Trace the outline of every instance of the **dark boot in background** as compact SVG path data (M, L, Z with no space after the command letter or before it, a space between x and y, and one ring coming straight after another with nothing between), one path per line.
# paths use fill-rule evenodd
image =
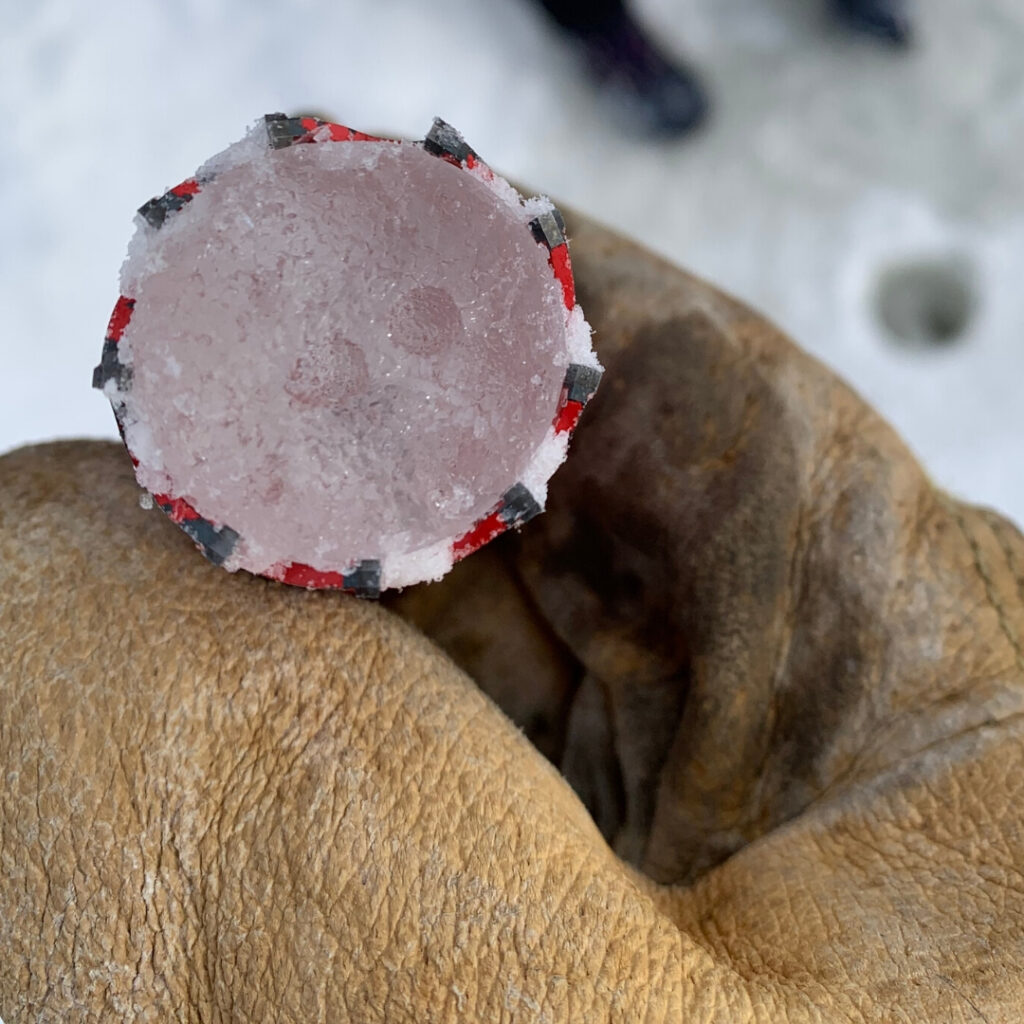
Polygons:
M680 136L695 129L706 117L708 109L707 96L696 75L661 49L630 14L621 0L538 0L547 12L566 33L581 52L590 70L612 107L629 126L645 134L667 138Z
M901 47L908 46L911 41L911 25L904 0L830 0L832 7L843 22L856 30L867 33Z

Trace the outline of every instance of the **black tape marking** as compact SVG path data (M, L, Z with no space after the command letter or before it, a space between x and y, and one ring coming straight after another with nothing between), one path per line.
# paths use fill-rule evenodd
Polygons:
M163 196L152 199L139 208L137 212L154 228L158 229L162 227L168 215L181 209L193 199L193 195L188 193L180 195L168 190Z
M565 223L560 211L554 207L530 221L529 226L535 239L546 246L550 250L566 243Z
M176 524L187 534L199 548L202 554L214 565L221 566L234 551L241 535L228 526L216 526L205 518L197 517L192 519L184 519ZM169 515L172 511L172 505L162 503L158 506Z
M290 117L282 112L264 115L265 126L269 144L272 149L281 149L290 147L299 139L307 135L308 131L302 124L301 119L297 117Z
M357 596L367 598L376 598L380 596L382 577L380 560L375 559L366 559L357 563L353 569L342 574L344 589L351 592Z
M92 387L102 391L109 380L115 380L119 391L126 391L130 388L132 377L132 368L121 363L118 353L118 343L109 338L104 341L100 364L93 369Z
M240 535L228 526L216 527L207 520L199 518L194 520L184 520L179 525L183 530L199 547L205 557L214 565L221 566L234 550Z
M595 367L579 364L571 364L566 371L564 382L568 400L586 404L596 391L603 376L603 371Z
M521 526L540 513L542 508L525 485L521 483L516 483L506 491L501 500L501 506L498 512L499 517L508 527L517 527Z
M452 157L460 164L465 162L470 156L477 158L477 154L466 142L462 135L451 125L439 118L435 118L433 124L424 141L424 149L432 155L444 157Z

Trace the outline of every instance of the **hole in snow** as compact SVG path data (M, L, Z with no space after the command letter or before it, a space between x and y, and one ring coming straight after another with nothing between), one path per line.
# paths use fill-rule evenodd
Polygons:
M914 348L946 348L963 340L969 329L978 305L973 267L962 255L916 258L889 266L880 274L875 299L875 312L890 339L901 346Z

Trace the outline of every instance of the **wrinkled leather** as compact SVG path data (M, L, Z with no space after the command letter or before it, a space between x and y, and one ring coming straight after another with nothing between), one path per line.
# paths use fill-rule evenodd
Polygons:
M469 559L441 584L407 592L385 608L224 573L205 563L160 513L142 511L124 452L110 443L68 442L23 449L0 459L0 771L0 1017L20 1021L725 1021L1019 1021L1024 1013L1024 581L1024 539L1007 521L937 492L896 437L853 393L748 309L595 224L572 220L574 266L607 376L552 487L548 512L515 537Z

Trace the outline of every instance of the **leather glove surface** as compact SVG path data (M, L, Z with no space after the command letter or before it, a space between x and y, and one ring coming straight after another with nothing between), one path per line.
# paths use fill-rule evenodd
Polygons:
M209 566L162 515L140 510L128 458L114 443L66 442L23 449L0 458L0 1017L21 1021L538 1022L1018 1022L1024 1015L1024 539L1000 516L962 504L934 488L892 431L843 384L752 311L603 228L570 217L577 283L607 374L552 485L546 514L459 565L442 583L413 589L380 607L337 594L300 591Z

